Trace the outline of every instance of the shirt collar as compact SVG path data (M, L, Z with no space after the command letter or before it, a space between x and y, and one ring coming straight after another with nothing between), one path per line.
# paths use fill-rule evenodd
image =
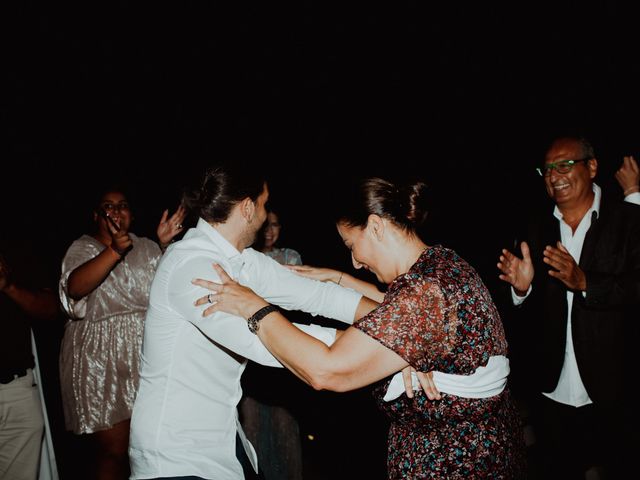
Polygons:
M244 262L242 252L239 252L229 241L225 239L219 231L202 218L199 218L196 227L196 229L205 234L215 245L219 247L223 254L230 262L232 266L241 268L241 267Z
M599 186L593 182L592 187L594 194L594 199L592 205L585 215L591 215L595 212L597 219L600 214L601 194L601 190ZM553 214L558 220L562 220L563 216L556 204Z

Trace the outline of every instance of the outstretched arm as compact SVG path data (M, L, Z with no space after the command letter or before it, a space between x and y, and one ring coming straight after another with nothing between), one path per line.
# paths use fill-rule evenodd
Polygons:
M306 265L294 265L286 267L302 276L313 279L325 282L330 281L347 288L350 288L375 301L380 304L384 299L384 293L379 290L375 285L357 278L347 273L337 270L328 268L314 267Z
M346 330L334 344L330 347L319 342L293 327L283 315L274 310L260 321L257 336L281 362L302 380L317 389L326 389L336 391L346 391L362 387L395 373L409 365L405 360L379 342L353 327ZM220 267L216 266L216 271L221 278L222 284L199 279L193 282L214 292L211 298L214 303L202 313L206 316L218 311L225 311L248 319L268 303L251 290L232 281ZM195 303L201 305L207 303L207 297L203 297Z
M114 224L107 222L107 226L111 236L111 244L104 249L97 255L76 268L69 275L67 287L69 297L74 300L78 300L84 297L100 286L112 270L132 246L132 241L127 231L121 230Z
M46 289L37 290L24 288L14 283L11 279L10 270L8 265L0 254L0 294L4 294L14 302L26 313L31 317L45 320L50 319L55 317L59 310L57 297L53 291Z

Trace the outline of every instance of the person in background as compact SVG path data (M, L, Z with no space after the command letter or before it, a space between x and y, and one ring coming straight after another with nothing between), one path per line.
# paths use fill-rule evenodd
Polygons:
M454 252L440 245L427 246L417 234L417 229L427 216L424 203L425 184L421 182L395 184L381 178L369 178L360 183L353 200L342 202L343 213L337 220L338 232L351 254L354 267L370 270L388 288L382 303L354 323L331 346L320 342L296 328L256 292L232 280L219 265L213 266L221 282L197 278L194 283L210 290L211 294L197 299L196 306L211 304L202 313L206 316L226 312L245 318L248 327L284 365L305 382L319 390L348 391L376 383L375 394L379 405L391 419L388 449L388 477L392 479L407 478L523 478L525 471L524 446L519 416L507 387L508 365L506 340L499 314L488 291L473 268ZM409 365L423 372L430 372L442 398L430 401L424 394L389 396L395 373Z
M59 304L55 292L49 287L54 285L47 277L42 262L36 261L35 250L26 245L23 238L18 242L2 237L0 241L0 320L2 327L0 338L0 478L15 480L34 480L38 478L45 421L43 405L34 376L34 359L31 342L31 325L37 321L51 321L59 316ZM53 478L57 478L52 469Z
M622 166L616 171L615 176L623 192L625 202L633 203L639 205L640 205L640 170L634 156L624 156Z
M60 352L60 378L66 428L79 435L86 435L93 445L95 478L115 480L128 479L129 469L127 453L131 412L138 388L141 344L151 282L163 250L182 229L185 210L181 205L171 217L165 209L157 229L160 246L152 240L135 235L131 230L133 215L127 196L121 187L109 187L102 192L92 207L95 229L91 235L84 234L70 245L63 259L59 293L62 305L69 318L66 324Z
M526 232L520 239L520 256L504 248L497 264L500 271L499 278L510 286L514 319L527 332L530 339L526 356L531 359L530 381L538 393L531 405L536 448L540 448L543 478L584 479L587 471L596 467L607 478L627 478L638 448L637 419L634 390L637 371L637 312L640 305L640 210L626 202L611 201L594 181L599 166L593 147L584 137L562 137L554 140L547 149L543 163L538 170L553 205L540 209L528 222ZM627 179L627 173L637 167L628 157L617 177Z
M243 398L239 404L239 409L242 426L248 439L255 446L261 473L266 480L302 480L302 449L299 424L294 411L302 406L294 404L303 398L298 393L298 383L286 370L270 368L250 361L242 376ZM277 213L270 209L267 212L267 218L259 233L255 248L283 265L302 265L301 255L294 249L278 246L282 226Z
M290 248L282 247L277 246L282 227L277 214L272 210L268 210L267 215L267 219L263 227L262 236L262 242L257 244L257 249L278 262L283 265L302 265L301 255L296 251Z

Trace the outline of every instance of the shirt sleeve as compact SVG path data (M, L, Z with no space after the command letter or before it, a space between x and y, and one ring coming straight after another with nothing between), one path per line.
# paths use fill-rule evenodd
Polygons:
M79 239L73 242L69 248L62 262L61 276L58 289L62 307L69 317L74 320L78 320L83 319L86 315L88 296L86 294L83 298L76 300L72 299L68 293L68 282L70 274L77 268L95 257L100 253L95 246L88 242Z
M342 287L331 282L322 282L306 278L296 274L269 257L252 249L245 250L248 259L247 264L240 277L240 283L249 287L266 300L287 310L300 310L315 316L320 315L324 317L341 321L348 324L352 324L362 295L354 290Z
M288 249L286 263L288 265L302 265L302 260L300 255L297 251L292 249Z
M201 316L207 305L196 307L193 303L199 298L211 292L206 289L192 284L191 280L195 278L202 278L214 281L219 281L218 274L211 268L212 262L216 260L204 255L197 257L192 257L176 267L168 282L168 293L170 305L178 314L192 323L207 337L226 348L248 359L263 365L275 367L282 366L276 358L272 355L255 334L251 333L248 329L246 319L223 312L216 312L212 315L205 317ZM306 333L330 345L335 339L335 329L327 328L316 325L295 325ZM220 262L221 267L225 267L224 263Z
M635 192L625 196L624 201L630 203L638 205L640 205L640 192Z
M523 297L518 296L515 292L515 289L512 287L510 288L513 305L516 306L520 305L527 299L530 294L532 290L532 285L530 285L526 293Z
M412 284L404 286L396 292L388 293L383 303L371 312L356 322L354 326L399 355L411 365L423 371L433 370L433 358L445 355L451 350L457 325L456 312L450 307L438 285L424 280L416 280Z

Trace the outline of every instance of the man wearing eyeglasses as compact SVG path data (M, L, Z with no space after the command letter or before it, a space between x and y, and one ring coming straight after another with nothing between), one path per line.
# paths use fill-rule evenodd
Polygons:
M637 413L631 414L631 393L637 374L634 342L637 338L637 314L640 303L640 210L635 206L609 199L594 182L598 167L593 147L584 138L558 138L547 149L544 163L537 171L542 176L547 193L555 204L553 211L545 210L531 220L517 256L505 249L499 259L500 279L510 284L513 305L519 306L514 320L527 330L531 351L526 354L535 365L532 372L537 393L532 408L537 448L541 449L544 478L585 478L585 472L595 465L609 478L625 478L620 472L631 460L630 452L637 451Z

